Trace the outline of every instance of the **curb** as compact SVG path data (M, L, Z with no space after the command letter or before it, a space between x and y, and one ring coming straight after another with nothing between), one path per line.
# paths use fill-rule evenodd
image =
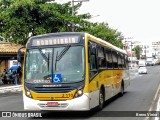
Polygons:
M160 97L157 103L157 107L156 111L160 111ZM156 119L154 120L160 120L159 116L154 118Z
M0 87L0 94L9 93L13 92L13 93L17 92L21 92L22 90L22 85L13 85L15 86L4 87Z
M157 106L156 111L160 111L160 93L158 97L159 97L159 98L157 102ZM158 113L159 116L154 118L156 119L154 120L160 120L160 116Z
M160 85L159 83L158 90L156 91L159 91L155 94L157 94L157 98L158 98L156 106L156 111L158 112L158 116L154 118L156 119L153 120L160 120L160 112L159 114L160 108Z

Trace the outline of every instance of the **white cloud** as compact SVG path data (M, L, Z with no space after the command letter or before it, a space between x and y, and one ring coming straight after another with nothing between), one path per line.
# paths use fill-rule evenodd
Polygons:
M133 37L133 39L141 41L151 41L160 40L160 9L159 4L160 6L160 0L91 0L88 2L83 2L82 6L80 9L79 13L85 13L89 12L92 16L100 15L99 17L95 17L91 18L92 23L93 22L108 22L109 26L115 29L117 29L126 37ZM65 2L70 1L72 0L56 0L62 3Z

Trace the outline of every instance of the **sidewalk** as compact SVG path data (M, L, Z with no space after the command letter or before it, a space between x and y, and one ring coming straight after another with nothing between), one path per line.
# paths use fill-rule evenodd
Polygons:
M3 88L0 84L0 94L9 93L13 92L13 93L22 91L22 85L15 85L3 86Z
M2 81L0 77L0 94L8 93L12 93L13 91L13 93L22 91L22 85L6 84L2 84L4 83Z

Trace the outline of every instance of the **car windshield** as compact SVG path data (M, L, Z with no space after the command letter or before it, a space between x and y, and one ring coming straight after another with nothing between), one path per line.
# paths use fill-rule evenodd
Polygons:
M61 83L69 83L78 82L84 80L84 47L82 46L78 46L70 47L72 46L68 46L66 47L50 48L32 49L27 51L26 55L25 74L25 82L32 83L52 83L56 82Z

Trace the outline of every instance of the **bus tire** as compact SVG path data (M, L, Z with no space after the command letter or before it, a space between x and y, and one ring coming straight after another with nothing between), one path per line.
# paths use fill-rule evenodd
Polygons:
M99 94L99 103L98 110L102 110L104 105L104 92L101 87Z
M119 95L120 97L124 95L124 84L122 80L120 91Z

